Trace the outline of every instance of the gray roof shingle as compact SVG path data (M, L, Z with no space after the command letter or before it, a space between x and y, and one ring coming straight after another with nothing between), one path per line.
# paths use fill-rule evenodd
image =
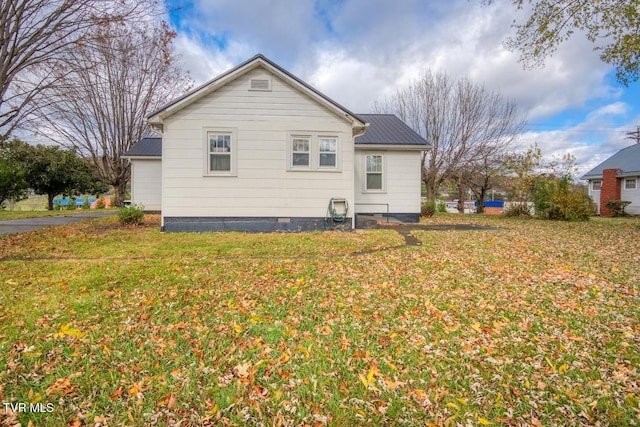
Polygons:
M601 178L605 169L622 169L618 174L619 176L640 175L640 144L635 144L621 150L594 168L581 177L583 179Z
M356 145L360 144L383 145L400 145L421 146L428 147L430 144L423 138L396 116L392 114L358 114L357 116L369 124L364 134L357 137L355 141Z
M123 154L122 157L126 158L133 157L156 157L160 158L162 154L162 137L147 137L142 139Z

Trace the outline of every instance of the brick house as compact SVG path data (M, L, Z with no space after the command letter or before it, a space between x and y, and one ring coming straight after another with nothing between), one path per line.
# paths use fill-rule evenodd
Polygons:
M640 144L635 144L621 150L581 177L588 182L589 194L597 205L598 213L602 216L610 216L611 212L606 208L606 202L612 200L624 200L632 202L624 209L628 214L640 215Z

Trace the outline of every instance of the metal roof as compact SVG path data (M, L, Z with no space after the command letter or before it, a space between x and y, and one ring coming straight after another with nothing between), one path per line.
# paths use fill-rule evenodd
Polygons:
M400 145L420 147L421 146L427 147L431 145L396 116L391 114L358 114L357 117L369 124L364 134L356 138L355 143L359 144L382 145ZM160 158L162 154L162 137L148 137L142 139L122 155L123 158L148 157L156 157Z
M392 114L358 114L357 116L369 124L364 134L355 139L355 144L388 145L400 145L423 146L427 147L431 145L423 138L396 116Z
M162 137L148 137L142 139L128 150L122 155L123 158L136 157L156 157L160 158L162 154Z
M619 176L625 176L640 175L640 144L636 143L619 151L615 154L581 177L583 179L602 178L604 169L620 169Z

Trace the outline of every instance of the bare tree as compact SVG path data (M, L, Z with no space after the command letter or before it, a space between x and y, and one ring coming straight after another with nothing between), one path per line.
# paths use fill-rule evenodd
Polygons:
M523 128L525 121L514 104L506 100L499 94L474 83L465 78L454 80L441 72L435 73L427 69L421 77L406 87L398 90L394 95L374 105L374 111L394 113L432 144L432 149L423 153L422 169L422 179L426 186L427 200L435 201L439 188L445 180L451 180L458 186L461 200L468 189L479 189L482 193L489 188L491 181L491 170L505 153ZM478 175L484 175L484 179L479 181Z
M143 7L137 2L105 0L2 0L0 7L0 140L5 139L30 114L42 104L41 92L55 82L55 74L42 71L51 69L54 62L59 62L69 50L74 50L79 42L88 42L89 29L102 22L114 22L135 14ZM33 74L36 69L40 70L39 74Z
M68 51L51 72L55 74L56 84L46 88L43 93L49 101L45 108L40 108L32 127L38 134L66 147L74 148L84 155L92 159L102 180L115 188L115 205L122 206L127 184L130 177L130 167L121 158L122 154L150 131L144 118L160 105L189 88L190 79L179 63L173 49L174 32L170 30L167 24L152 17L134 22L104 22L92 30L93 43L79 43L74 51Z

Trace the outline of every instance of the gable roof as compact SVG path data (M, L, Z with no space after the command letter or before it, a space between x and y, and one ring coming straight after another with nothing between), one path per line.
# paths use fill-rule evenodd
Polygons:
M604 169L621 169L617 176L629 176L640 175L640 144L636 143L619 151L615 154L585 174L580 178L587 180L589 179L602 178Z
M162 154L162 137L148 137L142 139L128 150L120 157L125 158L156 158L160 159Z
M253 57L180 97L175 99L149 115L147 119L150 124L161 127L163 119L180 110L239 77L260 66L270 71L327 108L351 122L354 127L365 127L365 122L356 115L319 91L270 60L261 54L257 54Z
M361 114L357 115L369 124L364 134L356 137L355 141L356 145L390 145L395 146L399 145L406 146L413 146L417 148L427 149L431 145L423 138L396 116L392 114Z

